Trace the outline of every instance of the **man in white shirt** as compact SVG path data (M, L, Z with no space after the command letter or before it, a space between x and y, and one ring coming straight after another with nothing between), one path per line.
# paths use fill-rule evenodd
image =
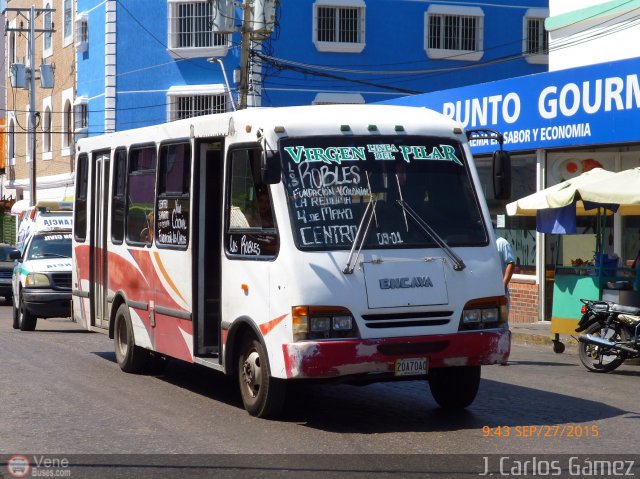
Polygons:
M496 243L500 258L503 277L503 283L507 300L507 311L509 310L510 304L510 297L508 285L515 270L515 259L513 255L513 251L510 243L505 239L497 236ZM500 364L506 366L506 362ZM508 329L508 321L506 325Z
M508 286L515 269L515 257L514 259L512 248L509 242L505 239L501 237L497 237L496 241L496 245L500 256L502 273L503 273L503 283L507 297L509 299L509 293Z

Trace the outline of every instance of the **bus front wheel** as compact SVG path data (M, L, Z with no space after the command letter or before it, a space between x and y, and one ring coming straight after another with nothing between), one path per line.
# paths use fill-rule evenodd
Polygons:
M248 413L253 416L264 418L277 416L282 410L286 393L286 385L283 380L271 377L269 369L266 352L261 342L250 336L243 340L238 357L238 371L239 385L244 406Z
M129 373L139 373L143 371L145 367L148 354L144 349L135 345L133 330L128 308L127 304L121 304L116 313L114 328L114 347L117 362L122 371Z
M473 402L477 394L479 388L481 373L481 366L462 366L460 367L455 367L435 368L429 372L429 386L433 397L439 406L445 409L454 410L464 409Z

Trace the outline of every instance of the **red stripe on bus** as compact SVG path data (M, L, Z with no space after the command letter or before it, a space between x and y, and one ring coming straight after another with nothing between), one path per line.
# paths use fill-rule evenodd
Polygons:
M266 323L264 323L260 325L260 329L263 335L265 335L265 336L277 326L287 315L288 314L285 314L272 320Z

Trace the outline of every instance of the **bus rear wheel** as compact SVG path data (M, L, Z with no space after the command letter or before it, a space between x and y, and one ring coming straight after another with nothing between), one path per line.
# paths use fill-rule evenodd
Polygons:
M266 418L277 416L282 410L286 393L286 385L283 380L271 377L269 369L266 352L261 342L249 335L242 341L238 361L238 373L239 385L244 406L249 414L256 417Z
M117 362L122 371L129 373L142 373L145 367L148 355L146 351L135 344L132 325L127 304L123 304L117 309L114 326L114 347Z
M455 367L435 368L429 372L429 386L433 397L439 406L448 410L456 410L463 409L470 405L474 400L477 394L479 388L481 373L481 366L463 366L461 367Z

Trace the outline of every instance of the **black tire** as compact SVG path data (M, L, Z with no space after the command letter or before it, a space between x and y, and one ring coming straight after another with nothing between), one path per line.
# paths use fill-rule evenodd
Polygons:
M242 342L238 356L238 373L239 385L244 406L248 413L253 416L262 418L275 417L282 411L286 394L286 385L284 381L272 377L270 373L266 351L260 342L252 336L248 336Z
M37 322L37 317L31 314L25 307L22 295L21 293L19 296L19 305L17 313L17 317L18 327L21 331L31 331L35 330Z
M626 357L624 352L601 346L580 342L578 347L580 360L587 370L593 372L604 373L613 371L623 363ZM614 323L605 329L600 323L593 323L584 333L599 337L615 342L626 341L626 333L620 324Z
M117 362L122 371L129 373L140 373L144 371L147 363L148 353L145 349L135 345L133 330L128 308L127 304L123 304L117 309L114 326L114 347Z
M14 304L12 305L13 315L13 329L19 329L19 311L18 307Z
M432 369L429 373L429 386L433 397L439 406L448 410L458 410L463 409L470 405L474 400L477 394L479 388L481 373L481 366L463 366L461 367L448 367Z
M558 340L554 340L553 343L553 349L554 353L558 354L562 354L565 350L565 344Z

